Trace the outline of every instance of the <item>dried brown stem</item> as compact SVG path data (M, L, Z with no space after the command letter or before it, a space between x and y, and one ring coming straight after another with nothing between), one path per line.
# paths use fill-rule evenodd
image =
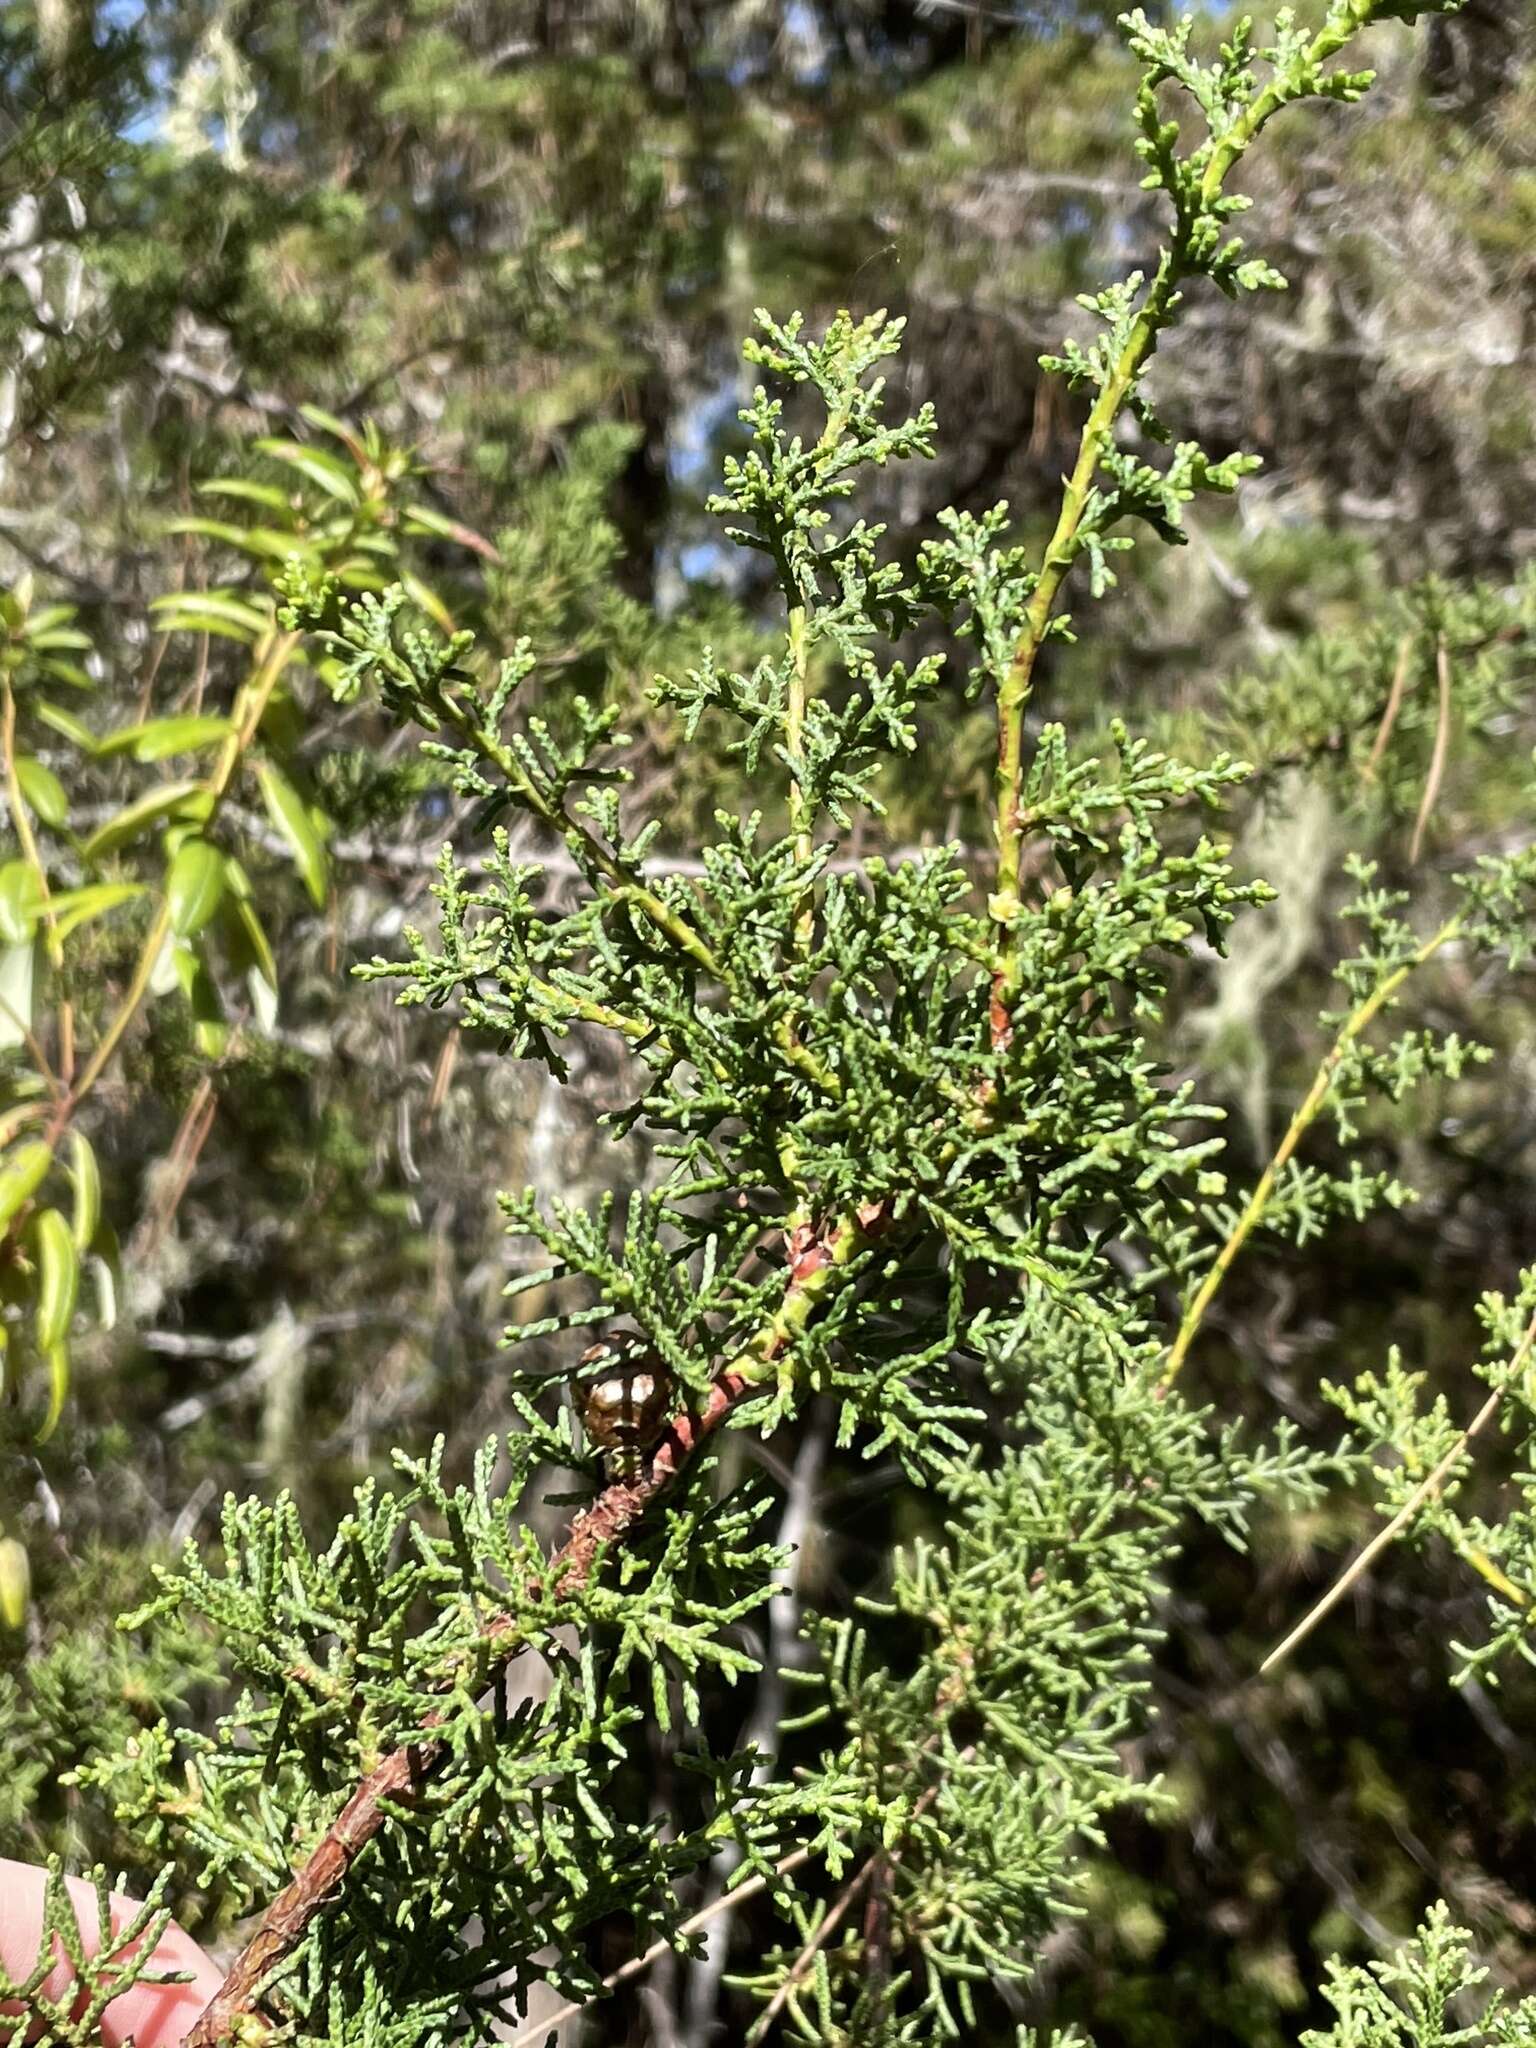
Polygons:
M675 1952L677 1940L699 1932L710 1923L768 1888L769 1879L756 1875L710 1901L681 1924L673 1937L660 1939L606 1975L601 1981L600 1992L605 1995L642 1976L658 1959ZM581 2015L593 2000L570 2001L518 2034L508 2048L542 2048L552 2030ZM782 1876L811 1859L811 1850L802 1848L789 1853L774 1866L775 1875Z
M1364 772L1365 780L1374 780L1396 722L1403 700L1412 657L1413 637L1412 632L1402 635L1388 696Z
M1447 760L1451 718L1451 669L1444 634L1438 637L1436 655L1438 696L1437 725L1428 772L1414 828L1409 856L1410 864L1416 864L1419 858L1426 829L1437 799Z
M810 1937L746 2037L746 2048L755 2048L767 2035L813 1966L817 1956L862 1894L868 1890L878 1924L874 1936L882 1954L881 1969L889 1967L883 1953L889 1915L886 1887L905 1849L905 1839L890 1846L878 1848L852 1877ZM920 1795L913 1808L910 1821L916 1821L936 1800L943 1782L937 1779ZM964 1695L959 1691L945 1705L941 1727ZM974 1747L969 1745L959 1753L962 1762L974 1755ZM930 1753L937 1744L938 1730L923 1747Z

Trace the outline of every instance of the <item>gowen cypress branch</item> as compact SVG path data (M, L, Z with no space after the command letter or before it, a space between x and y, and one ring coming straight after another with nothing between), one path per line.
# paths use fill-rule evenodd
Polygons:
M1159 130L1155 85L1182 72L1182 63L1163 61L1162 51L1143 84L1144 154L1152 168L1147 185L1162 185L1174 202L1177 216L1148 285L1100 378L1026 614L998 699L998 747L994 777L998 866L994 911L1003 931L1003 959L994 979L991 1022L994 1043L1005 1047L1012 1035L1012 1008L1020 990L1021 958L1011 930L1017 915L1021 852L1030 824L1023 801L1026 767L1025 722L1038 659L1049 635L1062 627L1055 610L1062 586L1082 550L1095 506L1096 489L1118 421L1135 399L1142 374L1181 304L1181 284L1199 274L1215 275L1235 262L1239 246L1225 226L1236 203L1224 196L1226 180L1269 121L1289 100L1330 88L1322 79L1322 67L1371 21L1402 12L1394 0L1341 0L1309 43L1295 48L1219 135L1213 130L1197 175L1181 185L1177 167L1165 155L1178 130ZM1141 35L1138 54L1150 55L1155 41L1173 49L1139 14L1121 20ZM1370 75L1338 76L1331 88L1341 98L1357 97ZM1226 289L1249 282L1238 272L1221 279Z
M713 1921L767 1890L771 1879L758 1874L714 1898L683 1922L673 1937L660 1939L607 1974L602 1981L599 1992L605 1996L642 1976L665 1955L675 1952L677 1940L700 1932ZM569 2001L520 2033L510 2043L508 2048L543 2048L553 2030L582 2015L591 2001ZM806 1847L791 1852L774 1866L774 1875L783 1877L809 1861L813 1852Z
M816 1959L847 1914L868 1889L885 1881L900 1861L906 1844L904 1840L875 1850L845 1886L801 1950L747 2037L746 2048L756 2048L767 2036L815 1965ZM920 1795L913 1808L910 1821L915 1822L938 1798L942 1781L935 1781ZM944 1714L941 1727L961 1700L957 1694ZM974 1753L973 1745L960 1752L960 1761L967 1761ZM937 1746L937 1732L928 1745L930 1750Z
M896 1218L890 1204L872 1204L796 1249L782 1302L757 1336L716 1376L702 1405L677 1414L644 1471L611 1484L575 1520L565 1543L548 1561L548 1582L560 1595L576 1593L591 1580L610 1548L626 1539L699 1450L753 1392L859 1252L887 1232ZM219 1991L187 2038L187 2048L215 2048L226 2040L258 2040L267 2032L257 2010L263 1989L301 1942L318 1914L333 1902L357 1857L385 1824L390 1807L409 1806L421 1798L448 1751L427 1720L418 1740L399 1746L359 1782L306 1863L266 1909ZM523 1646L517 1617L505 1612L488 1623L481 1641L491 1649L489 1684L493 1689Z
M1335 0L1323 30L1308 43L1276 51L1276 76L1259 91L1231 57L1217 78L1226 98L1245 86L1248 101L1211 135L1195 166L1181 166L1169 155L1176 132L1157 121L1156 86L1171 78L1187 82L1183 50L1136 15L1128 19L1134 45L1149 65L1140 103L1147 160L1176 203L1176 229L1138 306L1128 299L1064 495L1058 524L1033 585L999 695L997 795L998 886L990 905L1001 934L991 992L991 1036L995 1048L1009 1044L1022 975L1019 887L1021 849L1031 824L1025 808L1025 721L1037 657L1056 620L1056 598L1076 558L1086 550L1102 565L1100 522L1138 511L1165 528L1176 521L1178 499L1192 494L1193 457L1166 483L1149 471L1119 478L1116 490L1101 492L1095 481L1112 460L1114 423L1136 400L1140 375L1179 304L1179 283L1202 272L1234 287L1267 280L1237 265L1237 242L1221 240L1222 223L1238 202L1223 198L1225 177L1285 100L1321 91L1349 99L1363 88L1362 76L1321 77L1320 66L1372 18L1403 11L1412 0ZM593 1577L609 1547L624 1540L699 1449L773 1369L857 1252L896 1221L895 1204L880 1203L792 1232L790 1274L778 1310L716 1377L700 1409L681 1412L642 1475L612 1484L577 1520L547 1568L557 1589L577 1591ZM417 1801L448 1748L429 1719L418 1739L394 1751L356 1787L303 1869L268 1908L217 1997L189 2038L194 2048L264 2032L256 2002L343 1884L357 1855L381 1830L390 1803ZM440 690L433 707L477 752L496 762L525 806L560 835L574 858L690 961L729 990L732 977L694 924L528 782L517 760L471 708ZM774 1029L781 1051L825 1096L840 1097L840 1079L815 1061L782 1017ZM501 1615L483 1641L494 1680L522 1646L516 1616ZM1229 489L1238 471L1201 463L1197 481ZM1079 350L1072 373L1091 367Z

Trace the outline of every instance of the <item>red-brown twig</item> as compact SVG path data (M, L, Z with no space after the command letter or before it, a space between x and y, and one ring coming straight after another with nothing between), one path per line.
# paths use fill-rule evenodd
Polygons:
M430 1720L419 1740L396 1749L362 1779L301 1870L270 1905L215 1996L188 2037L188 2048L211 2048L230 2037L240 2021L253 2013L264 1981L301 1940L314 1918L334 1897L359 1853L384 1825L388 1806L408 1806L420 1797L446 1752L444 1743L432 1737ZM715 1382L700 1412L678 1416L644 1474L612 1484L575 1520L566 1543L549 1561L549 1583L558 1594L570 1595L587 1583L603 1550L629 1532L653 1499L669 1485L702 1442L718 1429L752 1384L739 1374L727 1373ZM514 1618L501 1614L490 1624L486 1635L505 1644L487 1681L493 1685L525 1644Z
M764 2039L800 1984L809 1973L817 1956L870 1883L884 1852L876 1852L847 1883L801 1951L746 2037L746 2048L755 2048Z
M893 1219L888 1205L874 1205L831 1226L795 1254L781 1307L753 1346L717 1376L700 1408L677 1415L643 1472L610 1484L574 1521L567 1540L549 1561L545 1582L557 1595L570 1596L588 1583L606 1551L627 1536L695 1454L761 1382L761 1372L792 1340L839 1269L847 1264L854 1251L885 1232ZM428 1719L418 1739L395 1750L361 1780L300 1871L266 1909L219 1991L187 2038L187 2048L208 2048L249 2031L265 1983L295 1949L318 1914L333 1902L358 1855L384 1826L389 1807L409 1806L419 1799L448 1752ZM494 1648L484 1683L491 1689L524 1647L525 1636L514 1616L501 1614L488 1623L483 1640Z
M816 1957L861 1895L869 1888L872 1900L879 1895L900 1861L905 1847L904 1840L876 1850L850 1880L811 1935L746 2037L746 2048L758 2048L814 1964ZM935 1802L941 1788L941 1780L929 1785L914 1804L908 1828ZM962 1696L958 1691L946 1704L945 1721ZM967 1761L974 1753L973 1745L959 1752L961 1761ZM931 1750L937 1741L937 1733L923 1747ZM882 1900L879 1914L884 1915L886 1903Z

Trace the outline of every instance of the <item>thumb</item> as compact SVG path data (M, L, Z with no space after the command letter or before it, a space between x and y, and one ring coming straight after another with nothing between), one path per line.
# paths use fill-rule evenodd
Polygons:
M111 2002L102 2017L102 2037L106 2048L119 2048L130 2034L139 2048L176 2048L222 1983L222 1973L179 1926L169 1925L153 1953L154 1971L190 1971L190 1981L169 1986L140 1982ZM47 1873L40 1867L0 1858L0 1963L14 1980L28 1972L35 1963L42 1931ZM65 1878L86 1952L94 1955L99 1945L94 1887L79 1879ZM72 1967L61 1952L44 1987L45 1995L58 2000L71 1981ZM137 1902L115 1893L110 1900L111 1927L115 1933L131 1921Z

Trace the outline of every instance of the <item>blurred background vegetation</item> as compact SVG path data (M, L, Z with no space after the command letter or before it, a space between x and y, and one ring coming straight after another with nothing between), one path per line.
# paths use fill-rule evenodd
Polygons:
M719 544L705 506L746 389L737 346L755 306L906 313L902 403L938 407L942 456L889 482L881 513L914 549L940 507L1009 499L1027 530L1042 524L1077 433L1075 406L1035 365L1078 321L1073 295L1136 266L1156 227L1126 137L1127 67L1109 13L1059 0L233 0L0 2L0 584L74 607L79 715L94 731L228 703L249 657L192 598L260 585L259 565L207 525L209 479L252 478L302 527L316 478L257 441L335 449L305 405L416 452L418 519L397 545L447 614L498 644L534 639L549 716L577 688L617 696L645 738L636 802L668 816L668 856L686 861L693 819L751 794L680 754L641 692L708 642L749 653L766 594ZM1261 770L1230 820L1245 862L1284 891L1179 998L1165 1050L1229 1110L1243 1157L1266 1158L1317 1059L1352 850L1433 909L1439 874L1531 832L1519 792L1535 729L1536 583L1520 578L1536 537L1536 10L1528 0L1471 0L1459 16L1380 36L1383 87L1356 110L1301 111L1254 163L1255 239L1291 276L1287 297L1197 306L1154 372L1162 412L1213 450L1255 447L1266 467L1172 555L1147 549L1053 656L1042 704L1094 728L1121 714L1199 748L1235 738ZM216 1049L171 1000L147 1001L83 1116L124 1243L117 1324L80 1340L64 1418L39 1446L35 1396L14 1372L0 1416L0 1519L31 1555L31 1608L0 1640L0 1854L132 1858L111 1817L57 1781L73 1760L206 1677L199 1645L129 1646L108 1625L165 1547L214 1533L225 1488L289 1486L318 1521L396 1444L447 1434L452 1461L505 1419L498 1187L626 1185L639 1167L597 1124L615 1078L579 1043L567 1092L347 974L425 914L437 847L465 822L413 753L297 669L280 705L286 770L324 847L317 887L269 817L233 810L280 974L276 1016L240 1006ZM1263 1689L1246 1683L1259 1656L1359 1540L1365 1521L1340 1511L1270 1526L1252 1560L1195 1541L1181 1564L1137 1768L1171 1773L1168 1820L1121 1819L1100 1856L1092 1911L1052 1940L1021 2018L1091 2022L1101 2048L1291 2041L1309 2018L1319 1955L1372 1953L1440 1895L1522 1989L1536 1984L1536 1685L1446 1688L1447 1645L1473 1629L1479 1590L1449 1558L1397 1556ZM1410 999L1493 1047L1496 1058L1371 1144L1423 1192L1405 1211L1274 1251L1233 1282L1194 1369L1225 1404L1331 1435L1316 1386L1402 1350L1466 1414L1478 1291L1511 1283L1536 1241L1536 1044L1529 968L1492 997L1448 964ZM895 1537L887 1473L839 1460L816 1436L784 1447L805 1591L866 1585ZM897 840L984 842L988 733L955 702L935 716L892 807ZM718 1952L605 2009L583 2042L727 2043L740 2027ZM125 799L123 755L49 751L81 832ZM105 941L88 963L107 1009L125 969ZM771 1729L777 1693L721 1709Z

